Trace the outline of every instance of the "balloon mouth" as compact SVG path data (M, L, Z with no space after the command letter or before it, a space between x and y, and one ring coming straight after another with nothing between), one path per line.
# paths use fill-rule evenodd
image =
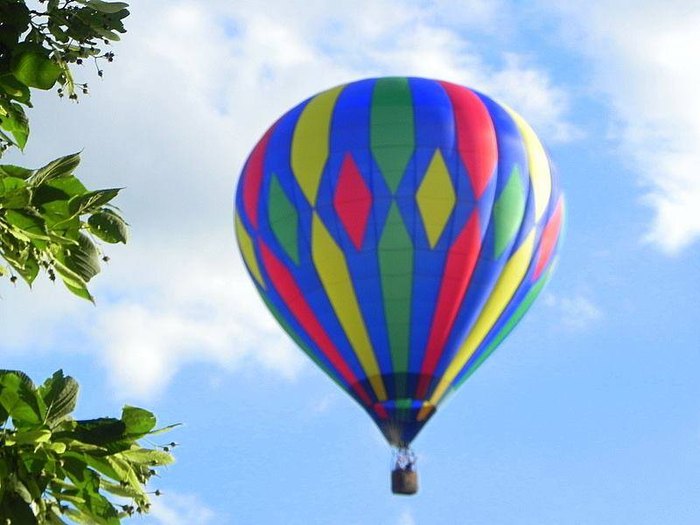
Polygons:
M375 421L389 443L400 448L408 446L425 424L436 411L436 406L427 401L405 398L374 403L373 409Z

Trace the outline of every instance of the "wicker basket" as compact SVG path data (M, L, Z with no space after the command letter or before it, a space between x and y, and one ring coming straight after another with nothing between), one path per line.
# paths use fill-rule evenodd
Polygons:
M418 479L416 471L398 468L392 471L391 479L392 483L392 490L393 494L411 495L415 494L418 489Z

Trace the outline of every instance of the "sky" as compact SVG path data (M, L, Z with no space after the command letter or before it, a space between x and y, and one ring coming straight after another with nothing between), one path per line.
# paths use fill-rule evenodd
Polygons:
M91 285L97 307L73 297L44 278L32 288L0 281L0 367L23 369L39 382L60 367L82 384L78 418L117 414L125 403L152 409L162 424L184 423L162 441L177 441L176 460L152 486L162 491L149 517L132 520L143 525L228 524L392 525L445 524L697 524L700 519L700 302L700 147L700 72L695 51L700 45L700 6L693 1L591 2L568 8L553 0L299 1L152 0L133 3L127 29L101 81L88 63L77 73L92 89L77 105L48 94L37 94L30 118L32 132L26 152L2 160L37 167L62 154L83 151L79 176L92 188L125 187L117 202L132 227L126 247L106 247L111 260ZM550 151L567 198L567 230L556 274L540 298L504 344L437 413L413 444L419 458L420 492L414 497L393 496L389 491L390 449L364 412L304 357L266 311L244 269L233 235L232 204L235 185L248 152L277 117L313 93L356 79L385 75L426 76L470 86L509 104L530 122Z

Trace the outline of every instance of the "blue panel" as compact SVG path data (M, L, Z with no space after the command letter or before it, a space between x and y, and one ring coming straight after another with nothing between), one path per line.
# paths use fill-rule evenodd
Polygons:
M466 295L460 308L451 332L436 369L436 377L442 376L479 316L512 252L513 244L509 246L498 260L493 259L494 227L492 220L493 205L496 197L507 183L515 165L519 165L524 189L530 187L527 166L526 151L516 124L507 112L499 105L489 98L477 93L489 112L496 132L498 151L497 172L479 201L478 207L481 226L484 233L481 251Z
M317 318L337 348L341 356L358 379L363 379L365 374L344 332L324 291L312 260L311 251L311 228L313 212L295 178L290 163L290 150L295 126L307 102L293 109L280 119L270 139L265 160L263 181L261 195L267 195L272 173L276 174L282 186L295 203L299 216L299 243L300 263L298 267L292 265L288 267ZM284 260L284 252L278 244L268 222L267 214L262 214L260 224L260 234L279 259ZM327 195L328 189L322 183L319 188L319 201L328 201ZM328 215L319 210L319 215ZM332 221L326 225L336 224Z

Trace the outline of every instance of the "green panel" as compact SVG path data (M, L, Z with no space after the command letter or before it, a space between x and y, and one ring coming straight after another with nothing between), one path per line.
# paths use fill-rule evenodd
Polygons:
M381 276L385 312L394 374L401 378L401 384L397 384L397 397L409 397L405 392L405 376L402 374L408 371L408 357L410 341L410 324L413 269L413 246L412 241L402 219L395 201L391 206L381 237L378 248L378 254Z
M286 195L278 180L277 176L273 174L270 186L268 205L268 210L270 225L274 233L284 250L295 263L299 265L298 244L298 214L295 208Z
M493 217L495 228L494 257L499 258L507 246L513 239L517 233L521 225L525 208L525 193L521 178L519 171L519 167L515 165L512 171L508 182L495 203L493 213Z
M390 190L395 193L415 148L413 104L408 79L404 78L385 78L378 79L375 85L372 98L370 139L372 153Z
M552 274L551 268L546 275L542 276L537 284L530 290L516 310L507 322L478 359L471 365L471 369L459 382L452 386L451 390L453 391L459 388L490 356L507 336L508 336L529 309L534 301L538 296L545 285L549 280Z

